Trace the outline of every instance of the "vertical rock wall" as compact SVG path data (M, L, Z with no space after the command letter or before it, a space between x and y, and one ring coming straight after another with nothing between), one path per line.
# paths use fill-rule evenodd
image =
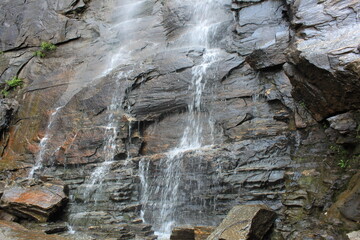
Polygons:
M0 51L0 80L4 82L16 75L24 79L24 87L9 95L20 100L20 109L11 123L8 136L2 139L1 168L4 172L2 179L11 178L9 170L15 170L15 176L25 176L39 153L39 144L46 131L51 131L44 162L47 167L43 174L55 175L69 184L71 198L65 216L72 224L101 237L110 232L125 239L152 234L150 225L138 225L143 191L141 184L139 162L148 163L147 180L151 181L159 177L157 167L166 152L175 147L182 135L187 114L187 105L191 94L188 89L192 75L192 68L200 62L205 49L197 47L174 47L191 26L189 1L140 1L134 10L134 20L123 26L120 33L113 29L119 18L117 14L126 4L118 6L116 1L62 1L48 0L42 3L35 1L6 1L0 4ZM273 236L285 239L297 239L305 234L316 239L314 233L341 239L341 222L334 228L326 223L325 213L330 206L335 193L352 174L352 170L342 171L337 164L345 161L348 169L358 167L359 142L359 38L359 1L328 1L235 0L224 2L214 38L223 51L215 68L208 71L206 77L208 81L203 97L204 109L200 114L205 123L210 117L215 129L204 127L204 139L215 136L215 145L201 150L184 153L180 188L182 196L190 196L182 199L179 209L182 213L177 220L181 224L216 225L232 206L239 204L265 204L280 213ZM114 163L97 191L85 194L92 171L103 161L105 132L111 100L116 81L121 83L122 107L119 111L117 146ZM57 45L57 50L42 58L32 56L42 41L49 41ZM123 62L116 57L118 44L131 54L131 59ZM46 130L50 116L58 106L63 106L51 129ZM154 197L150 202L160 201ZM145 216L150 222L152 216Z

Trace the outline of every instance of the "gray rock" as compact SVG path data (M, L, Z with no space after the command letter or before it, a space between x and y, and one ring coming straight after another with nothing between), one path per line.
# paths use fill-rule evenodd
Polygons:
M360 231L354 231L347 234L347 236L348 236L350 240L359 240L360 238Z
M327 119L329 121L330 125L330 127L338 131L342 134L349 133L355 130L357 126L357 124L352 113L348 112L348 113L341 114L331 117Z
M237 206L233 207L226 217L222 222L206 240L218 240L222 239L227 240L255 239L261 240L270 228L272 225L276 217L276 213L270 210L266 206L256 205L250 205L246 206Z

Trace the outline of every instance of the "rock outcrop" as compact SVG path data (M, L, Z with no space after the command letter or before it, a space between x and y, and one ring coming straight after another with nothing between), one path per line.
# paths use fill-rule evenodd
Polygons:
M102 239L108 236L123 239L155 239L152 226L139 220L140 215L155 228L160 221L154 212L158 212L160 198L156 193L143 198L150 185L160 182L159 187L165 187L164 170L161 164L182 138L189 116L188 104L194 93L189 90L196 68L200 66L206 53L204 47L186 45L198 13L191 6L201 1L149 1L50 0L38 1L7 0L0 2L0 82L19 76L24 80L24 87L15 98L21 103L19 108L6 99L0 101L0 130L5 134L0 144L0 160L1 180L10 180L25 176L34 163L40 159L43 165L36 175L52 175L63 180L69 187L69 203L63 217L83 231ZM217 225L232 206L265 204L278 213L273 235L290 240L307 236L315 238L314 234L337 239L346 238L336 221L328 223L324 214L333 204L332 200L354 173L348 169L357 169L360 150L360 86L359 59L360 33L359 20L360 2L355 0L226 0L217 2L210 25L213 30L209 37L217 57L202 78L207 81L201 99L201 109L196 116L202 124L202 148L182 152L182 164L179 168L179 197L174 218L179 225ZM7 210L19 216L45 221L65 199L63 187L51 186L16 187L5 190L2 200ZM355 186L335 214L337 219L346 216L356 229L358 218L350 210L357 204ZM105 166L108 171L101 180L92 185L94 171L102 168L108 149L106 140L113 137L114 161ZM58 49L41 58L33 56L43 41L54 43ZM109 129L117 128L116 136L109 136ZM116 124L109 126L111 115ZM40 203L42 196L51 197Z
M0 220L0 229L1 239L4 240L57 240L67 240L67 238L55 235L48 235L42 232L29 230L17 223Z
M359 172L353 176L348 185L347 190L343 192L338 196L337 200L329 210L327 215L330 219L337 218L344 218L351 222L355 223L360 221L360 172Z
M265 206L257 205L246 205L242 206L237 206L233 207L225 218L217 228L213 232L207 239L210 240L231 240L254 239L261 240L269 230L273 224L276 217L276 213L269 209Z
M23 186L11 186L5 189L1 198L1 207L7 211L21 218L30 219L28 218L35 220L39 222L45 222L51 217L52 217L62 209L67 201L67 187L59 182L47 182L40 185L21 187Z

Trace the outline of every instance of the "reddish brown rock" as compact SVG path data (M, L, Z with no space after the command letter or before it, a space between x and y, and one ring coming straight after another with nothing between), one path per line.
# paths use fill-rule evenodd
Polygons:
M9 222L1 220L0 221L0 231L1 239L4 240L66 240L66 238L60 236L54 235L47 235L39 231L31 231L27 229L19 224L13 222Z
M9 212L21 218L27 218L34 219L40 222L45 222L64 205L67 201L66 190L66 186L62 185L58 183L46 183L40 186L24 187L17 186L9 188L5 190L3 195L1 199L1 206Z
M215 229L215 227L201 226L196 226L195 228L194 226L195 240L206 240L211 234Z

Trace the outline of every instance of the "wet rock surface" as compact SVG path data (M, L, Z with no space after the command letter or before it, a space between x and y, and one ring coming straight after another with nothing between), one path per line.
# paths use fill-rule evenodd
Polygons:
M50 139L43 154L44 168L37 173L57 176L69 186L69 203L63 217L81 231L88 232L96 239L114 238L123 239L155 239L150 225L139 219L142 210L157 211L159 198L155 195L145 202L141 199L145 189L141 177L145 177L149 183L162 180L160 163L169 151L176 147L183 134L189 113L188 105L192 94L189 90L195 67L200 64L206 51L203 47L185 45L184 37L193 27L191 7L193 1L134 1L133 18L124 22L128 1L115 6L115 1L63 1L47 0L42 2L17 0L0 2L0 82L18 75L26 81L23 91L17 98L20 102L20 107L8 129L9 117L16 112L17 107L5 99L0 128L9 130L1 144L0 168L4 173L1 179L23 177L39 156L41 140L46 136ZM359 2L354 0L330 1L233 0L223 2L217 14L223 19L215 24L214 38L218 44L219 50L215 68L206 72L207 83L202 96L202 111L197 112L203 124L203 145L215 144L196 151L191 150L184 152L179 187L183 197L175 207L180 214L175 218L181 224L189 223L195 226L202 224L217 226L233 205L243 204L265 204L278 213L274 234L284 239L315 239L319 237L341 239L345 235L337 228L319 219L329 209L336 192L342 189L353 173L344 173L339 164L346 170L358 166L359 142L359 25ZM118 131L116 138L115 161L98 187L91 187L92 172L100 167L106 153L106 130L110 114L116 114ZM28 209L37 210L33 218L45 220L52 211L48 207L21 202L22 207L8 203L20 217L29 216ZM349 219L356 229L354 210L357 195L356 191L344 203L339 211ZM42 58L32 56L43 40L57 44L57 50ZM18 195L28 193L22 188L5 189L4 200L12 192ZM115 112L110 107L114 95L119 97L119 106ZM52 196L54 192L33 187L31 191ZM150 222L156 217L145 213L144 218ZM56 193L53 202L62 202ZM115 93L117 84L122 87Z

